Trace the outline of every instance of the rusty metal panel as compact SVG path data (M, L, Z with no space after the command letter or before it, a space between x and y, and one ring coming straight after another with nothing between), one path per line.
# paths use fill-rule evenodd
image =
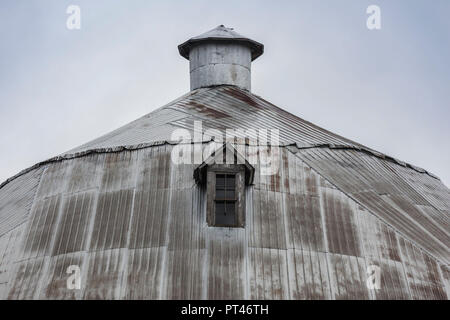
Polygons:
M48 259L48 265L46 273L41 277L40 282L42 283L42 287L38 297L40 299L49 299L53 300L55 299L59 300L64 299L70 300L81 299L82 297L83 290L74 290L68 288L67 283L71 274L68 274L67 271L70 266L78 266L83 269L86 256L86 252L74 252L55 256ZM83 275L80 279L84 279ZM82 288L84 287L82 283Z
M17 262L17 266L15 272L15 276L12 280L10 290L8 294L8 299L18 300L29 299L38 299L39 289L41 285L42 285L40 281L45 275L46 269L45 271L46 260L50 259L46 257L39 257Z
M357 300L358 299L369 299L369 293L366 284L366 278L361 272L361 268L358 264L363 263L355 257L344 255L329 253L327 253L329 264L330 280L331 278L334 294L334 299L340 300L345 299Z
M358 208L360 236L361 236L361 246L365 256L369 258L379 258L400 261L400 255L397 240L397 236L394 230L393 230L374 216L362 208Z
M326 251L326 245L324 241L323 221L318 184L318 175L314 173L307 167L297 159L291 159L292 163L284 173L286 175L295 175L296 179L289 178L289 188L290 192L284 197L284 209L286 217L286 222L289 226L288 237L291 246L297 249L316 251Z
M361 256L360 241L355 220L355 208L350 199L341 192L335 189L326 188L322 188L322 197L323 199L325 227L327 232L328 246L330 252L339 254L357 256Z
M281 195L270 191L261 190L254 188L253 191L253 208L252 213L253 225L251 230L253 234L250 243L251 246L267 248L275 248L286 249L286 232L284 220L284 213L282 207L282 199Z
M212 259L210 254L207 250L205 240L207 236L206 217L204 210L200 211L198 206L193 208L193 204L199 204L196 201L198 190L187 189L181 190L173 189L170 193L170 231L167 235L167 254L165 267L164 289L161 293L161 297L165 299L178 299L205 298L207 294L206 289L208 273L207 268L213 262L207 263L205 259Z
M112 249L110 250L102 250L89 252L88 257L88 263L85 267L87 271L85 275L86 279L85 287L83 295L83 299L93 299L98 300L113 299L120 299L122 286L124 265L127 260L126 258L128 249Z
M248 274L251 289L249 293L249 298L258 300L263 299L287 299L289 295L287 268L287 251L283 250L266 248L248 248L249 261Z
M208 227L206 239L207 243L207 255L206 259L207 263L207 299L245 299L245 284L246 272L244 258L244 230L240 228L220 228Z
M293 249L299 249L317 251L325 251L323 231L321 215L320 202L319 198L306 195L287 195L285 201L285 212L289 226L289 234Z
M167 254L167 247L150 247L152 248L130 249L128 255L128 265L126 266L127 274L127 280L124 298L133 300L152 299L159 299L162 291L163 281L163 271L165 267L165 258Z
M445 291L445 285L441 279L437 263L424 253L407 241L400 239L401 252L408 283L411 293L413 299L446 299L448 298Z
M328 266L326 257L326 253L294 249L287 252L288 258L288 268L289 280L290 298L297 300L314 300L331 299L331 291L328 270Z
M379 267L381 273L380 275L381 279L380 288L377 290L371 290L375 297L375 299L388 300L403 300L411 298L408 288L402 263L390 260L374 257L368 257L367 260L367 265L374 265Z

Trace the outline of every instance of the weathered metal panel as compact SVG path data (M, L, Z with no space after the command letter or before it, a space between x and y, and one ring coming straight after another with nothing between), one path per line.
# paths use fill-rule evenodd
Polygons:
M206 239L207 243L207 284L207 299L244 299L245 295L246 271L244 259L244 229L238 228L221 228L217 229L208 226L206 231L207 235Z
M375 257L374 258L370 257L371 258L367 258L367 265L373 265L378 266L381 273L380 276L381 278L380 289L376 290L371 290L373 293L376 299L389 300L399 300L410 299L410 295L408 289L402 264L398 262Z
M163 274L165 259L167 252L166 247L154 247L149 248L135 249L129 249L128 265L126 267L127 271L126 275L127 279L126 287L124 297L126 299L140 300L145 299L159 299L162 290L163 282Z
M65 189L62 188L62 181L59 182L60 186L60 191L69 194L74 194L80 192L90 191L94 189L98 189L100 186L104 168L104 162L108 155L102 154L93 154L92 156L72 159L68 165L70 165L70 174L63 178L68 180L65 185Z
M69 183L72 170L73 162L65 161L56 162L46 166L45 170L42 174L39 185L36 195L36 200L41 200L50 197L60 195L66 191L67 191L67 186Z
M40 280L42 287L38 297L40 299L69 299L67 300L81 299L82 297L83 290L69 290L67 284L69 276L73 274L69 266L79 266L81 270L85 267L86 252L74 252L55 256L48 259L48 269L42 276ZM84 283L82 283L82 288L85 288ZM67 273L68 269L71 273Z
M420 210L411 201L411 200L403 196L391 195L389 196L382 196L383 200L388 203L394 208L398 211L404 213L410 220L419 222L422 228L424 228L426 233L428 233L434 237L444 245L450 243L450 237L449 233L450 229L444 229L445 225L441 225L429 218L428 214L427 214Z
M356 229L354 213L355 212L353 203L341 192L335 189L325 188L321 188L324 206L325 224L327 232L328 246L330 252L344 254L344 255L361 256L360 241L358 233Z
M123 277L124 264L128 251L127 249L113 249L109 250L90 251L88 255L88 263L85 267L87 271L85 274L86 280L83 292L83 299L96 299L94 300L117 299L122 298L121 293Z
M440 211L450 211L450 190L446 188L440 180L430 176L430 175L420 173L412 169L386 162L385 165L402 177L403 180L416 191L431 204L431 206L435 208Z
M16 262L17 264L14 276L11 280L12 280L10 290L8 294L8 299L20 300L25 299L38 299L39 289L41 285L40 280L47 274L45 269L46 261L50 257L36 257Z
M89 248L93 251L98 250L103 250L119 248L123 248L127 246L129 227L131 216L134 197L134 190L129 189L124 190L100 193L99 196L94 224L92 232L92 237Z
M41 175L45 168L37 168L21 176L2 187L0 194L0 237L25 222L28 217L34 199Z
M298 249L317 251L325 251L322 224L320 205L320 199L316 197L312 197L307 195L299 195L295 196L287 194L285 202L285 211L290 228L289 233L292 247Z
M51 254L53 256L74 252L85 251L87 248L87 242L90 238L90 223L94 213L96 193L94 192L84 192L65 196L65 200L56 229L53 247Z
M31 216L27 224L27 229L24 238L22 253L22 259L27 259L49 255L51 254L52 248L52 239L58 227L58 217L61 205L61 195L56 195L36 201L30 214Z
M400 238L400 244L403 262L409 285L413 299L446 299L445 286L439 273L437 263L410 243Z
M287 250L283 250L267 248L248 248L249 254L249 271L248 276L255 289L250 291L248 298L260 300L261 299L285 299L289 298L289 293L287 269Z
M334 295L334 299L342 300L343 299L357 299L357 296L362 294L365 287L364 282L358 285L353 285L354 278L355 276L352 272L350 264L351 256L329 253L328 252L329 270L331 276L330 278L335 282L333 285L335 289Z
M400 257L397 242L397 236L395 232L385 224L364 209L360 208L358 209L359 221L359 226L361 238L361 244L364 253L367 258L379 258L400 261Z
M153 189L148 191L136 191L134 203L134 210L130 228L130 237L129 248L149 248L167 246L167 237L169 221L168 221L170 213L169 208L169 192L166 190Z
M294 250L288 250L289 281L290 295L290 299L331 299L331 292L326 257L326 253L303 250L292 249Z
M22 224L0 237L0 300L7 298L8 293L11 283L15 276L15 272L17 265L15 262L18 258L20 246L24 231L25 227L25 224Z
M191 260L191 256L197 248L193 248L191 240L193 226L192 207L192 191L182 190L171 190L170 195L170 211L169 215L170 223L170 231L167 235L167 254L165 270L166 274L165 281L165 290L162 297L169 299L189 299L191 274L194 270ZM180 288L185 288L185 290L180 290Z

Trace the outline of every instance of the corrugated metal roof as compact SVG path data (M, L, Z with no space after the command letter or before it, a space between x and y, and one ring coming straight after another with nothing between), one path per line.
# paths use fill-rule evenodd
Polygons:
M210 88L200 88L137 120L114 131L77 148L71 150L64 154L71 154L97 148L109 148L127 145L135 145L161 140L170 142L172 130L176 128L184 128L193 132L194 120L202 120L204 128L222 129L231 128L253 129L268 128L275 128L280 130L280 141L286 144L297 143L303 146L314 146L320 144L330 144L359 147L364 147L357 143L341 137L293 115L255 95L233 86L219 86Z

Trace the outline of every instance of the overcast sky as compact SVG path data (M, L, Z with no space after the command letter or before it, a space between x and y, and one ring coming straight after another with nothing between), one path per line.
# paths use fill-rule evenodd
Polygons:
M379 0L227 1L74 0L70 1L52 0L1 0L0 9L0 182L28 167L80 145L146 114L189 91L188 61L178 55L177 44L222 24L265 45L265 54L252 65L252 91L284 109L322 127L394 157L424 168L439 176L446 185L450 186L450 0L407 0L385 1ZM366 28L366 8L373 3L381 8L381 30L371 31ZM67 8L71 3L81 7L81 30L66 29Z

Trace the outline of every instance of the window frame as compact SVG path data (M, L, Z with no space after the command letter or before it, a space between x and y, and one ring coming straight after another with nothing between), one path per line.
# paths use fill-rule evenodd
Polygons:
M225 164L221 165L215 164L207 167L207 220L208 226L214 227L233 228L245 228L245 165L229 165ZM235 225L220 225L216 223L216 175L219 174L235 174ZM224 201L219 199L218 201Z

